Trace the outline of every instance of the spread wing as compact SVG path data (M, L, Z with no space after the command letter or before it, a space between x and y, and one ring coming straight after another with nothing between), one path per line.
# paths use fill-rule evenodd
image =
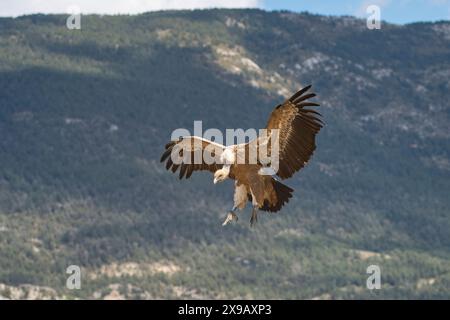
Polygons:
M162 162L166 161L166 169L170 170L174 173L180 168L179 177L181 180L184 176L187 180L191 176L194 171L202 171L206 170L213 172L222 168L222 164L220 162L220 156L225 149L225 146L196 136L181 137L178 141L170 141L165 147L165 151L162 156L160 161Z
M275 139L273 134L277 128L278 150L278 171L274 172L282 179L286 179L305 166L311 157L316 148L315 139L316 135L322 127L322 121L316 116L321 116L318 112L306 107L314 107L320 105L313 102L309 102L308 99L315 97L315 93L307 93L311 85L300 90L282 104L278 105L272 112L269 118L266 128L266 132L246 145L246 156L253 151L261 148L265 146L267 150L267 157L271 157L274 150L271 140ZM258 160L261 165L267 165L270 159L262 159L260 153Z

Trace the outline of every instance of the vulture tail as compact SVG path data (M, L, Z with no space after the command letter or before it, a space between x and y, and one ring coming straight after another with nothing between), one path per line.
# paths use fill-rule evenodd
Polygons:
M274 179L272 179L272 184L276 197L276 202L272 202L266 199L264 202L264 205L259 209L263 211L275 212L279 211L283 206L284 204L288 203L290 198L292 197L292 193L294 190L280 182Z

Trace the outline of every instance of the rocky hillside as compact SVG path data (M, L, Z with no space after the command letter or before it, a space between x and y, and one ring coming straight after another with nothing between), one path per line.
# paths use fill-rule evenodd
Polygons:
M6 298L306 298L450 298L450 94L450 22L392 25L384 23L381 30L367 30L365 21L349 17L335 17L254 10L204 10L149 13L135 16L82 16L81 30L67 30L65 15L38 15L0 19L0 296ZM201 173L182 183L159 163L160 155L174 128L193 128L193 120L202 120L205 128L262 128L272 108L295 90L310 83L314 86L326 126L318 138L318 149L309 165L286 183L296 190L294 199L277 215L262 214L256 229L248 228L249 212L241 213L239 223L222 228L221 223L232 203L232 182L212 187L212 176ZM366 289L367 267L374 263L382 269L382 289L373 291ZM66 289L68 265L79 265L82 271L81 290Z

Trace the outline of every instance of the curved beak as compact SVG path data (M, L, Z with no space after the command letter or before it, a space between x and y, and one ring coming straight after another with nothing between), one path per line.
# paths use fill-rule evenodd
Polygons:
M219 179L215 178L214 179L213 183L216 184L217 184L218 180Z

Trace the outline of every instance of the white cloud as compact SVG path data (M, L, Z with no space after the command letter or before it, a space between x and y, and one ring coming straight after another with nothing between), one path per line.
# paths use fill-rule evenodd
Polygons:
M15 16L34 13L67 13L70 6L78 6L82 13L115 14L135 14L150 11L173 9L223 8L254 8L263 6L263 0L0 0L0 16Z

